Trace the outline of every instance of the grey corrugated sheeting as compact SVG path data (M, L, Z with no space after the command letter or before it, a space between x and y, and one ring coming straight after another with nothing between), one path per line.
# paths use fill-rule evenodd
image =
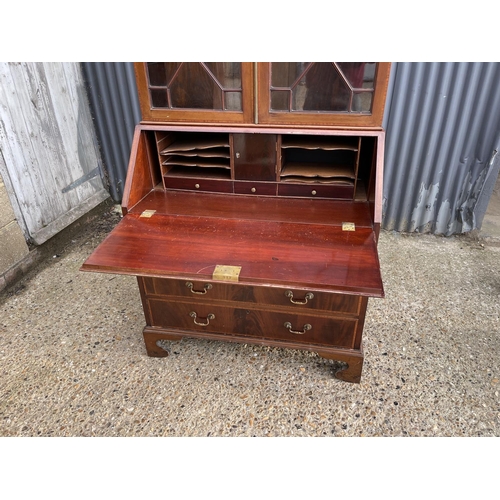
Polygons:
M385 229L407 232L428 232L447 235L467 232L480 227L498 171L497 151L500 145L500 63L446 63L399 63L393 67L392 82L386 115L386 154L385 158L383 224Z
M120 202L122 197L133 134L135 126L141 119L139 103L135 78L133 63L120 62L104 63L87 62L82 64L91 105L95 120L94 121L100 145L105 168L108 178L110 193L114 201Z

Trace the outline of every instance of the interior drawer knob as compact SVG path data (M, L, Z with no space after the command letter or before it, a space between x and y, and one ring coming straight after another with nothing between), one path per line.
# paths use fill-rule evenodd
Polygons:
M206 322L198 322L197 319L197 313L193 311L189 314L193 319L195 324L199 326L208 326L211 320L215 319L215 314L209 313L205 319L206 319Z
M209 283L205 284L203 288L203 291L200 291L194 290L194 286L192 282L186 282L186 286L190 289L191 293L196 294L205 294L209 291L208 290L212 289L212 285Z
M305 324L302 331L293 330L292 328L292 324L289 322L285 322L284 325L289 331L290 333L300 335L305 334L307 330L308 331L312 329L312 325L308 324Z
M314 294L310 292L306 293L304 299L305 300L294 300L293 297L293 293L290 289L285 292L285 296L289 298L291 303L296 304L303 305L308 303L308 301L313 299L314 298Z

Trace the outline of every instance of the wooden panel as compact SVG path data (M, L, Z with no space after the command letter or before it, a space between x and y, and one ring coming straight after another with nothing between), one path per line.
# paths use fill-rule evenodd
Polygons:
M355 231L343 231L340 227L316 224L306 225L294 223L248 220L219 219L209 217L171 216L155 215L150 218L142 218L135 214L128 214L86 261L81 269L87 270L149 276L200 279L211 279L215 265L241 266L240 283L270 283L277 285L324 289L376 296L383 295L377 250L373 231L368 228L360 228Z
M101 161L80 66L78 63L0 63L0 147L4 160L0 166L2 176L13 202L16 218L22 226L26 236L39 245L86 213L109 196L103 185L100 175Z
M139 285L144 294L149 294L151 295L156 293L155 288L155 279L146 278L140 277L138 277L139 283Z
M153 160L147 141L146 133L136 127L133 139L129 164L122 202L123 213L125 214L135 205L151 191L154 187L152 173L153 168L151 164Z
M146 322L149 326L152 321L151 319L150 310L148 305L146 288L148 280L138 275L137 281L140 293L141 300L145 317Z
M241 180L268 181L276 181L276 160L277 154L276 147L277 139L275 135L267 134L233 134L234 148L234 163L235 179Z
M153 191L138 204L131 212L139 214L146 210L155 210L158 214L196 216L202 214L207 217L218 217L234 219L261 220L332 225L340 225L344 222L353 222L358 227L372 227L368 203L322 199L297 199L248 196L233 196L203 193Z
M163 296L189 298L193 300L206 301L215 300L245 302L252 304L259 304L261 308L285 307L301 312L305 310L323 310L331 312L357 315L359 311L360 296L320 292L293 288L256 287L237 284L221 283L210 281L171 280L156 278L143 278L148 296L158 295ZM313 297L306 301L306 293L312 293ZM292 292L292 297L287 296L287 292ZM186 283L192 283L193 287L188 287Z
M151 299L147 301L151 314L152 326L204 332L214 332L228 335L236 334L292 341L300 340L305 343L352 348L357 324L356 320L342 320L321 316L265 311L256 309L232 308L210 304L182 302L173 302ZM291 324L286 327L285 323Z

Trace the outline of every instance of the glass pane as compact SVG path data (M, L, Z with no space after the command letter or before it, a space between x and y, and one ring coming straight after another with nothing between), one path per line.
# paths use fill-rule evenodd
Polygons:
M183 63L180 69L177 73L171 85L171 95L172 107L181 108L212 109L222 109L222 92L221 90L203 66L199 63Z
M361 88L373 89L375 72L377 64L376 63L356 62L348 62L344 63L337 63L346 78L354 89Z
M237 62L221 62L217 63L205 63L217 80L222 88L229 89L241 89L241 63Z
M242 62L193 63L165 62L147 62L151 102L153 107L189 109L200 109L242 111Z
M293 89L292 98L292 111L303 111L304 107L307 90L304 79L302 79L297 86Z
M235 111L242 111L242 97L241 92L226 92L225 95L225 108L226 110Z
M168 107L167 93L166 90L151 90L151 102L153 107Z
M334 63L330 62L312 63L298 62L290 63L280 62L271 64L271 111L302 111L370 113L372 105L375 75L377 63L353 62ZM291 95L291 104L289 100L289 94L284 90L288 88ZM362 88L365 92L356 92Z
M370 92L354 92L353 98L352 111L354 112L371 113L373 94Z
M306 91L303 109L307 111L349 111L350 107L351 92L348 86L336 68L332 63L316 63L310 67L301 83L305 83Z
M296 62L282 62L280 63L271 63L271 85L274 87L292 87L305 69L310 63Z
M271 110L278 111L289 111L289 91L271 91Z
M181 63L175 62L147 62L147 67L149 78L150 85L157 86L167 86L169 82L175 73L175 72Z

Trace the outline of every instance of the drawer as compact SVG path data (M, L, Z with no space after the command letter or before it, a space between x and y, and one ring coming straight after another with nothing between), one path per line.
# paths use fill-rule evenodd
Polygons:
M229 180L189 177L175 177L165 176L164 179L165 188L170 189L178 189L209 192L232 193L233 191L233 182Z
M277 183L250 182L240 181L234 181L234 191L236 194L259 195L265 195L276 196L277 190Z
M352 199L354 194L354 185L332 184L328 185L324 184L304 184L280 183L278 186L278 195L283 196L292 196L312 198L327 198Z
M323 315L299 314L252 309L227 307L215 304L169 301L151 298L148 302L152 326L198 333L216 333L224 335L238 335L287 341L353 349L358 322L356 319L340 319Z
M143 278L147 295L173 296L203 300L218 300L244 302L257 304L261 307L290 307L299 311L310 310L327 311L352 315L359 315L361 296L356 296L336 293L301 290L290 288L280 288L261 286L252 286L229 283L153 278Z

